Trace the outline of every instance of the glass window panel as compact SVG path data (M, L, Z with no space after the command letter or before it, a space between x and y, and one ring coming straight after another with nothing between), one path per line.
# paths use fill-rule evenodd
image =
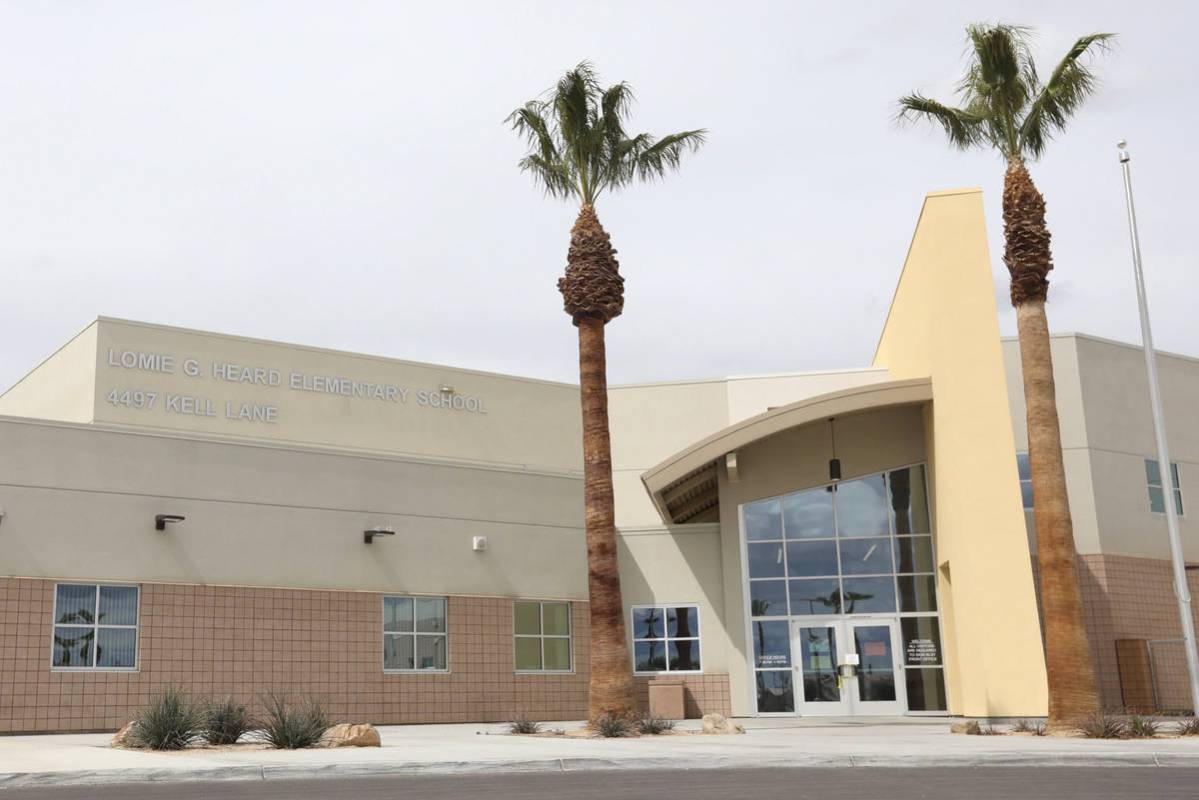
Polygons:
M863 613L887 613L895 611L895 600L894 577L857 577L844 579L844 594L845 614Z
M1157 486L1150 486L1148 489L1150 504L1150 510L1155 513L1165 513L1164 499L1163 490Z
M837 485L835 494L837 526L838 535L844 537L869 536L885 535L889 533L889 528L885 486L882 474L866 478L846 481Z
M103 586L99 587L99 620L100 624L117 625L136 625L138 608L138 589L134 587Z
M1145 459L1145 467L1148 484L1160 486L1162 483L1162 479L1159 462L1157 460Z
M544 645L545 670L566 671L570 670L570 640L566 638L545 638Z
M1016 455L1017 460L1018 476L1020 480L1031 480L1031 474L1029 457L1027 452L1018 452Z
M924 572L934 572L934 563L931 536L905 536L895 538L895 557L896 571L901 573Z
M1034 506L1034 499L1031 481L1021 481L1020 486L1021 486L1022 504L1025 509L1032 509Z
M446 653L447 637L439 635L421 635L416 637L416 669L446 670Z
M1176 511L1179 516L1184 514L1183 506L1182 502L1181 489L1177 489L1175 492L1176 507Z
M414 670L414 637L410 635L384 635L384 668L390 670Z
M59 584L56 589L56 613L55 622L61 624L95 624L97 586L90 585Z
M55 626L53 633L53 648L52 667L92 667L93 647L95 629L86 627Z
M890 472L888 478L890 488L895 530L896 534L923 533L931 531L927 502L927 494L923 465Z
M787 570L790 577L836 576L838 572L836 540L821 540L819 541L796 541L787 543Z
M841 696L837 674L836 637L834 628L823 626L801 628L799 634L801 653L800 665L803 675L804 698L806 702L835 702L840 700Z
M751 616L782 616L787 614L787 610L785 580L769 580L765 581L750 581Z
M908 708L912 711L947 711L947 702L944 681L943 670L938 668L907 668L905 672Z
M792 672L788 671L757 671L756 675L757 683L757 708L760 713L787 712L795 712L792 684Z
M939 623L937 617L905 617L901 619L901 627L905 666L919 666L938 665L942 664L940 648Z
M663 639L665 630L662 609L658 607L633 608L633 635L635 639Z
M515 642L515 666L517 670L538 670L542 669L541 648L541 639L537 637L516 637Z
M700 662L700 642L696 640L670 640L669 645L669 657L670 671L697 671L701 669Z
M833 504L832 493L824 487L787 496L782 501L785 534L788 539L834 537Z
M635 671L642 672L649 672L664 671L666 667L666 650L665 641L659 640L657 641L641 641L635 642L634 649Z
M748 504L744 506L744 518L747 540L761 540L782 539L782 532L780 504L777 498Z
M413 599L405 597L384 597L384 631L397 632L409 632L413 630Z
M667 632L670 637L686 638L699 636L698 616L698 609L694 607L670 607L666 608L667 622Z
M554 603L542 603L543 626L542 630L545 635L568 635L570 631L569 610L569 603L552 602Z
M446 632L446 613L445 600L441 598L416 598L415 603L416 627L417 632Z
M540 602L516 601L514 605L514 615L515 633L521 635L537 635L541 633L541 617Z
M813 615L841 613L841 595L836 577L826 579L803 579L790 581L791 615Z
M1181 485L1179 478L1179 469L1177 463L1172 462L1171 467L1171 472L1173 483L1175 487L1180 487Z
M889 574L893 572L892 543L889 538L870 538L840 541L841 569L843 575L862 574Z
M790 656L790 646L789 623L785 621L756 620L751 623L755 654L755 667L787 668L791 667Z
M784 577L783 543L749 543L747 547L749 576L753 578Z
M900 608L901 612L927 612L936 611L935 579L933 575L919 575L915 576L901 576L897 578L899 590Z
M131 668L136 666L136 656L137 630L133 628L102 628L98 629L96 651L97 666L111 668Z

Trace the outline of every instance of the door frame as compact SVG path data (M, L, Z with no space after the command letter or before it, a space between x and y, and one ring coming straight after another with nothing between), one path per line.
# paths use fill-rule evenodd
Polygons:
M899 716L907 713L906 683L901 648L901 631L899 617L887 615L789 617L792 655L792 687L796 716ZM853 632L856 627L884 627L888 629L891 648L892 669L896 697L894 701L862 701L857 680L844 681L838 677L838 685L841 695L840 701L804 701L803 696L803 667L799 631L806 628L833 628L835 638L835 671L847 661L846 656L857 651Z
M854 680L850 693L850 713L855 716L899 716L907 713L906 681L905 667L901 645L901 628L899 618L894 616L885 617L855 616L842 617L847 645L851 642L856 642L852 635L853 629L857 627L887 627L890 635L892 671L895 688L895 701L862 701L859 695L859 684Z

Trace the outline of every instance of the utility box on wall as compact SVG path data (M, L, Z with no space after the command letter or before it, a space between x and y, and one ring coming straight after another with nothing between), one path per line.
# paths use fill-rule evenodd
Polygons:
M685 719L685 688L682 681L674 680L652 681L648 686L649 698L649 711L650 715L672 720Z

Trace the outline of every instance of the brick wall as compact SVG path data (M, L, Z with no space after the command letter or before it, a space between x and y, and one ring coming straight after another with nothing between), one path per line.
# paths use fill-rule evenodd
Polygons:
M456 596L448 597L448 674L385 674L382 670L382 604L380 593L141 584L138 672L54 672L49 668L55 581L34 579L0 579L0 732L114 730L155 692L176 685L198 696L221 698L230 696L252 705L267 692L320 700L333 719L388 724L480 721L503 721L520 712L541 720L581 719L586 715L589 647L587 603L572 603L572 674L515 675L511 599ZM725 675L687 676L689 712L728 711L728 681ZM639 679L639 691L645 703L645 681Z

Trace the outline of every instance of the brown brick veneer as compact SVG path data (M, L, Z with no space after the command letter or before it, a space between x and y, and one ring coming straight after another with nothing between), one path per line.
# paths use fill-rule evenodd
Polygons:
M54 672L50 667L54 580L0 578L0 732L113 730L121 725L155 692L169 686L181 686L195 695L220 698L231 696L252 705L267 692L319 699L334 719L389 724L506 720L519 711L540 720L580 719L586 716L589 647L587 603L572 602L572 674L527 675L514 673L512 599L457 596L448 597L449 672L445 674L385 674L382 670L382 594L363 592L141 584L138 672ZM728 712L728 680L726 675L686 676L688 713ZM646 704L648 679L637 680L642 704Z

